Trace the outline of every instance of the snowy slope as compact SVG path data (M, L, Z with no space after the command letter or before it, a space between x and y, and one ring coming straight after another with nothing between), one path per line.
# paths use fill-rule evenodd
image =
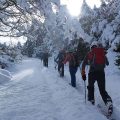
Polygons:
M62 80L59 76L57 72L54 68L54 64L51 60L50 63L49 68L44 68L40 60L36 59L26 59L20 64L16 65L16 66L15 70L12 70L13 75L12 80L7 83L3 84L0 85L0 120L89 120L87 119L96 120L106 120L106 119L99 111L96 107L89 104L89 103L85 104L84 95L84 85L81 79L81 77L79 71L77 73L77 89L73 88L69 85L69 80L70 78L68 70L68 66L65 66L65 76ZM119 107L120 103L119 101L120 95L117 90L120 90L118 85L117 85L119 81L116 79L117 82L116 85L117 88L112 89L110 88L114 82L112 78L110 78L110 81L108 85L108 90L112 96L114 101L115 101L115 105ZM110 71L107 70L108 75ZM118 73L115 75L119 77ZM110 75L114 77L112 74Z
M9 71L8 70L0 69L0 84L2 83L9 82L7 81L11 80L12 77Z

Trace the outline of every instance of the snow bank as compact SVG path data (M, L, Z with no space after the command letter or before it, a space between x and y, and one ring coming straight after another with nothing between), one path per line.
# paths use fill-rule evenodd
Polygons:
M0 69L0 83L1 83L11 80L12 76L8 70Z

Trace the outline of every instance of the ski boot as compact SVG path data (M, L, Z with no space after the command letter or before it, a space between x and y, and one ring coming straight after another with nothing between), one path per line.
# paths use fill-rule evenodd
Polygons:
M87 100L93 105L95 105L95 101L93 100Z
M111 116L113 112L113 106L112 102L108 102L106 106L107 106L108 112L108 116Z

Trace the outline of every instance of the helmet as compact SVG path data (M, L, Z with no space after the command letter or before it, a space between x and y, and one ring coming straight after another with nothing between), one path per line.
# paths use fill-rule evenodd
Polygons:
M97 41L93 41L91 44L90 48L97 47L98 47L98 42Z

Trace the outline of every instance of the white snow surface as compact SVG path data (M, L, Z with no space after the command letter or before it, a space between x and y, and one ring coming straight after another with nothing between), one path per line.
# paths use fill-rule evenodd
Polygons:
M3 83L7 82L7 81L11 80L12 76L10 72L8 70L0 69L0 84Z
M96 106L93 106L87 102L88 103L85 103L84 92L84 82L82 81L79 69L78 68L77 77L77 88L75 88L71 87L70 82L70 77L68 69L68 65L65 66L65 76L64 78L60 78L58 73L56 69L55 71L53 59L52 58L49 62L49 67L47 68L43 67L42 62L38 59L30 59L30 58L24 60L13 69L11 69L12 76L12 80L11 80L6 83L1 83L0 86L0 120L90 120L108 120L105 116L100 113ZM109 67L106 68L106 82L107 90L111 97L112 97L115 108L117 109L116 114L116 120L120 120L119 109L120 111L120 83L119 79L120 75L120 72L114 64L113 57L115 54L110 51L108 55L109 60L110 58L110 63ZM97 90L95 94L96 96L96 103L101 98L98 91Z

